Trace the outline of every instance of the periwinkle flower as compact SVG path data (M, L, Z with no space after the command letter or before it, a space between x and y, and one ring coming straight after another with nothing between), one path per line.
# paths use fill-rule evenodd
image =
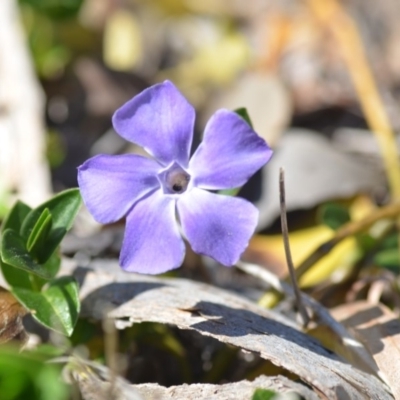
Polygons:
M78 180L84 202L95 219L101 223L112 223L126 216L126 228L120 256L120 266L127 271L151 274L162 273L180 266L184 258L185 248L179 227L195 252L209 256L226 266L235 264L246 247L258 221L258 211L253 205L244 199L216 194L211 191L240 187L271 158L272 151L244 120L234 112L220 109L210 119L205 129L203 140L189 161L195 118L195 110L171 82L166 81L146 89L118 109L113 116L113 126L120 136L143 147L153 158L133 154L121 155L99 155L92 158L79 167Z

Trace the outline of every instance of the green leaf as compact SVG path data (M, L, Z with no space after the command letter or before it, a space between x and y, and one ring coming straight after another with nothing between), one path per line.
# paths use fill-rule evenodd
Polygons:
M339 204L335 203L329 203L322 206L319 211L320 215L319 215L321 222L329 227L334 230L339 228L351 220L349 212L347 208Z
M276 395L277 394L276 392L272 390L262 389L256 389L254 393L253 392L252 400L269 400L273 399Z
M1 227L2 234L6 229L11 229L19 233L24 220L31 210L29 206L24 203L18 200L5 218L3 223Z
M61 263L61 259L58 253L59 252L54 252L48 260L43 264L42 263L43 266L48 272L52 278L55 278L59 270ZM34 278L34 287L38 292L48 281L48 279L44 279L40 277L36 276Z
M240 116L248 123L251 128L253 128L253 125L249 115L247 109L243 107L244 108L239 108L234 110L234 112Z
M21 236L27 241L34 230L36 224L45 209L47 208L51 214L52 220L51 228L47 236L46 242L42 245L40 257L42 261L46 261L56 249L67 232L71 227L81 205L81 198L79 189L71 189L60 193L30 212L24 221L21 231Z
M3 276L6 282L12 287L20 287L28 289L32 289L33 287L31 280L30 275L27 271L19 268L16 268L2 261L1 262L1 268Z
M375 264L379 265L378 266L386 268L394 271L398 273L400 269L400 253L398 248L394 248L390 249L386 249L379 252L375 255L374 260Z
M2 400L19 400L23 399L36 400L67 400L69 397L69 388L60 378L60 366L53 363L46 363L49 357L36 350L32 351L23 351L13 346L8 345L0 347L0 391Z
M51 281L47 289L40 293L21 288L13 288L12 293L27 309L31 311L33 316L38 322L55 331L70 336L76 323L80 309L80 304L78 294L78 285L74 278L69 276L65 276Z
M84 0L21 0L21 3L25 3L29 5L39 12L44 14L48 16L53 19L59 19L70 18L76 15L82 5Z
M46 246L46 239L47 239L52 226L52 217L48 208L45 208L40 216L37 221L33 229L30 234L26 245L27 249L32 256L36 258L39 263L43 263L47 261L48 257L52 255L47 255Z
M47 280L52 278L52 276L48 270L46 270L45 266L38 264L32 257L27 250L23 239L14 231L8 228L3 235L1 243L1 257L3 262L8 264L13 267L18 268L37 275Z

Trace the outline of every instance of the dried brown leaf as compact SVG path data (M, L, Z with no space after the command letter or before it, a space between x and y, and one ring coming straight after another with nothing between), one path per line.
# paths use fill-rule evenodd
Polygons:
M392 390L396 399L400 399L400 322L398 316L382 304L372 304L365 301L359 301L342 305L333 309L332 314L336 318L358 337L365 347L371 354L380 370L381 374Z
M25 339L27 334L22 323L22 318L27 314L27 310L20 304L10 292L3 288L0 288L0 344L7 342L15 338Z

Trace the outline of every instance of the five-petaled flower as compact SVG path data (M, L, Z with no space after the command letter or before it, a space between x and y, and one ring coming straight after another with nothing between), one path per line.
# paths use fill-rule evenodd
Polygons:
M195 252L209 256L226 266L232 265L238 261L257 225L258 211L253 205L244 199L226 196L210 192L218 190L240 187L271 158L272 151L244 120L234 112L220 109L210 119L205 129L203 141L189 160L193 134L195 115L194 109L171 82L166 81L148 88L133 98L116 111L113 117L113 126L120 136L143 147L153 158L133 154L117 155L98 155L85 162L78 170L78 180L84 202L95 219L101 223L112 223L126 216L126 229L120 256L120 266L127 271L154 274L162 273L180 266L184 258L185 246L180 233L179 223L186 238Z

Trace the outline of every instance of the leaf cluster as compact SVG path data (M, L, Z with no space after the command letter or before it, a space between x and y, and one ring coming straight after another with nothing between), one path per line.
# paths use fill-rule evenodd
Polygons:
M60 242L71 227L81 204L81 197L78 189L71 189L58 194L48 201L33 209L18 200L5 219L1 228L0 261L1 270L6 281L9 285L12 293L25 308L30 311L37 321L47 327L65 335L71 335L79 313L80 305L78 295L78 287L74 278L70 276L56 277L60 267L61 261L59 250Z

